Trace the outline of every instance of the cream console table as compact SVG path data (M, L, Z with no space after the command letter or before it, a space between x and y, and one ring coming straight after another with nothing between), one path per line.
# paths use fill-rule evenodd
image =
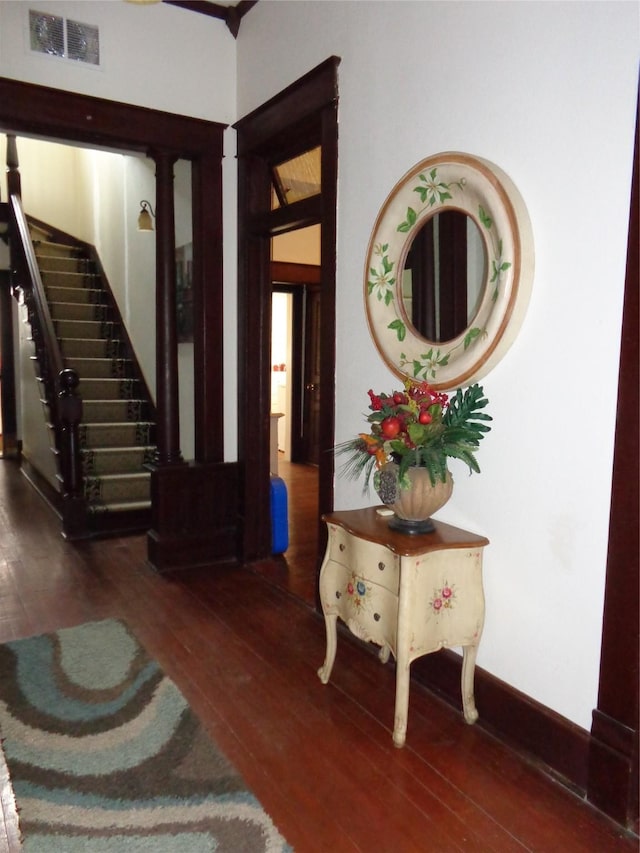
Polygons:
M463 650L461 687L464 716L467 723L474 723L478 717L474 699L474 673L476 656L484 621L484 598L482 582L482 553L489 540L435 520L435 531L427 534L404 534L390 530L383 508L372 508L322 515L328 529L328 542L319 580L321 603L325 619L327 643L326 658L317 674L325 685L329 680L335 659L337 643L337 617L341 618L356 637L380 645L379 659L385 664L391 652L396 660L396 691L393 741L398 748L405 744L408 712L410 664L417 658L445 647L461 646Z

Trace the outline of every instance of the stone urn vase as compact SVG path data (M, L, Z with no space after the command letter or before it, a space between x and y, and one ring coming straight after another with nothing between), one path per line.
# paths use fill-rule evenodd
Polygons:
M411 484L409 488L400 488L398 472L400 467L394 462L389 462L382 467L379 473L376 489L381 501L393 511L394 515L389 521L389 527L404 533L429 533L435 529L431 516L449 500L453 489L453 480L448 470L445 482L438 480L433 485L426 468L412 467L408 469L408 477Z

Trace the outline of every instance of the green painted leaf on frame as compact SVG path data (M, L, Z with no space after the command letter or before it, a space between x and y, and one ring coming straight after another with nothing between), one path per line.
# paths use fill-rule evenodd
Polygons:
M415 223L417 219L417 215L414 209L410 207L407 208L406 220L397 227L397 231L402 232L407 232Z
M477 327L474 327L469 330L465 336L464 341L464 350L466 350L475 339L479 337L481 333L481 329Z
M493 221L490 216L489 216L481 205L479 207L479 218L483 225L488 229L492 228Z
M406 326L400 319L396 319L388 325L388 328L396 332L398 340L401 342L405 340L406 334Z

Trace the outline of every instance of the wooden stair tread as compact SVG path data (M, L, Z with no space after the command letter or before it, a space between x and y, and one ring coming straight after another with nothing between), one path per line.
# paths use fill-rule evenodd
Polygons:
M155 422L147 416L154 408L136 371L135 362L126 351L117 313L113 314L109 296L102 285L102 278L83 247L57 241L40 227L31 231L37 259L49 307L65 366L77 371L80 381L77 391L83 402L83 415L79 430L87 511L91 516L104 519L110 532L118 528L117 516L131 515L132 523L139 523L150 510L150 471L146 467L155 451L153 441Z

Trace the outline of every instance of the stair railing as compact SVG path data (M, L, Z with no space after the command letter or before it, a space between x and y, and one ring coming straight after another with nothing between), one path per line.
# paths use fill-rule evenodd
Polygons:
M79 427L82 417L82 399L75 394L79 379L77 372L65 367L30 234L28 223L21 204L20 186L15 137L7 136L7 180L9 196L9 223L11 264L14 287L22 291L29 314L33 338L55 436L55 444L62 487L62 510L64 533L72 538L81 535L86 526L86 514L79 435Z

